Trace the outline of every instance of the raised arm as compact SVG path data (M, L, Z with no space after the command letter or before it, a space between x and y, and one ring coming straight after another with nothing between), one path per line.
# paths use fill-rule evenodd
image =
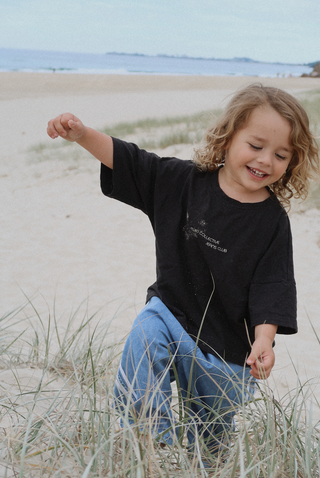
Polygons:
M102 163L111 169L113 168L113 143L111 137L84 125L77 117L70 113L65 113L49 121L47 131L48 135L53 139L60 137L70 142L76 142L88 151Z

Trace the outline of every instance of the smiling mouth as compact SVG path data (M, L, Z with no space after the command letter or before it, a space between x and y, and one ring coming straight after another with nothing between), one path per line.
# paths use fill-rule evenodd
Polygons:
M261 172L253 168L250 168L248 165L247 168L251 174L258 178L260 178L260 179L268 176L268 174L264 173Z

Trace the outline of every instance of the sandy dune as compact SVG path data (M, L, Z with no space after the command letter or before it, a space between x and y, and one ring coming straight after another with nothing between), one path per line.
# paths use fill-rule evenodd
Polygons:
M0 272L1 315L22 304L25 300L24 294L31 298L44 319L56 300L56 314L63 322L82 301L86 301L80 314L93 313L102 308L96 319L109 320L116 315L112 328L113 341L127 333L136 313L143 305L147 286L154 280L154 240L148 221L141 213L104 197L99 189L99 164L92 158L76 160L69 157L56 157L54 148L46 161L37 162L35 152L29 149L41 143L52 148L52 142L46 135L46 124L50 118L64 111L71 111L92 127L101 127L123 121L132 121L140 118L172 116L187 114L221 106L225 98L241 86L257 80L257 78L224 77L179 77L126 75L122 76L0 73L0 132L1 136L0 165ZM281 396L297 385L297 378L292 362L298 370L302 381L311 380L319 397L319 370L320 346L310 325L309 318L320 337L320 302L319 295L320 273L320 210L291 213L296 277L299 293L299 334L291 337L278 336L276 350L277 360L270 386ZM290 78L286 79L259 79L265 84L277 85L295 93L320 87L320 80L307 78ZM185 157L191 149L183 149L177 153Z

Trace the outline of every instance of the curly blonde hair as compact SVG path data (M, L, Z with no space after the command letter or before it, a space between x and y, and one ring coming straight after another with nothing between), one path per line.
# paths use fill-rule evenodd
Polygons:
M226 148L236 131L244 128L252 111L257 107L269 105L290 123L292 129L290 139L294 152L285 174L276 182L269 187L285 207L289 206L291 197L303 200L307 197L311 180L317 177L320 173L319 150L315 137L310 133L308 116L304 109L295 98L283 90L258 84L253 84L237 92L229 103L222 115L213 126L209 127L205 134L203 142L195 149L194 160L201 170L214 171L224 164Z

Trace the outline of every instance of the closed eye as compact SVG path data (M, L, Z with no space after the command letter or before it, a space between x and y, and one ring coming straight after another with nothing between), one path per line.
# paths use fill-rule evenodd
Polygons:
M276 154L277 157L282 160L285 160L287 158L284 156L282 156L278 154Z
M249 142L250 147L251 147L255 150L261 150L262 148L263 147L259 147L254 145L250 143Z
M257 146L250 143L249 142L250 147L254 149L255 150L262 150L262 147ZM276 157L282 160L286 160L287 159L286 156L282 156L282 155L276 153Z

